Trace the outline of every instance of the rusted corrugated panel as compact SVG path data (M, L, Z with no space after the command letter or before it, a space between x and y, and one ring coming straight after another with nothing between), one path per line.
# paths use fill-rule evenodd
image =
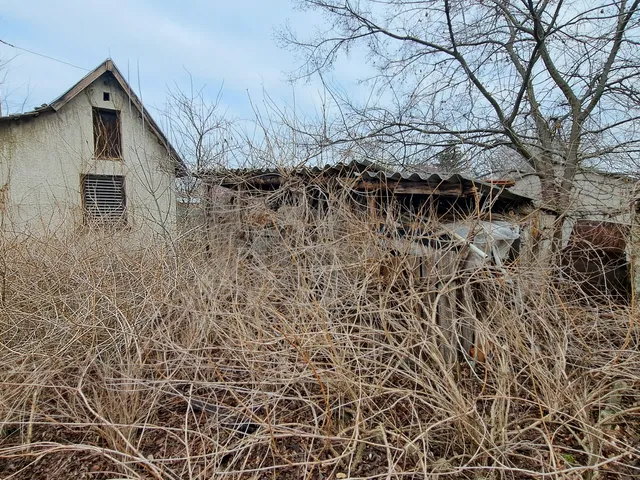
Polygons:
M575 225L569 243L569 248L578 250L597 249L605 251L620 252L624 251L626 246L626 240L629 230L628 226L617 223L600 221L578 220Z
M459 174L445 175L437 173L422 174L414 172L412 173L388 172L377 172L367 171L362 174L362 178L366 180L373 180L390 182L422 182L432 185L434 188L448 186L463 186L467 189L475 187L481 195L490 195L496 197L500 196L502 199L524 203L531 202L530 198L514 193L505 188L463 176Z
M625 250L628 226L612 222L579 220L574 227L573 232L563 256L562 261L565 275L579 286L582 291L594 297L610 298L614 297L623 301L629 300L630 286L629 266Z
M339 163L332 165L308 167L272 169L236 169L220 171L207 172L202 175L223 186L232 186L245 184L257 186L262 185L280 185L281 179L289 176L310 177L316 177L322 175L358 179L376 188L381 184L395 184L398 194L414 192L411 186L422 184L433 187L429 194L440 194L454 196L459 196L475 188L481 196L489 196L519 203L527 203L532 202L530 198L511 192L507 188L456 174L449 175L436 173L426 173L389 171L370 162L360 161L355 161L350 163Z

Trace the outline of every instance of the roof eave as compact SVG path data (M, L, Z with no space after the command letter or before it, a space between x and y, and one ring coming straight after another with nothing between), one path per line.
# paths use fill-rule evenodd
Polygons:
M54 112L50 105L46 105L42 107L38 107L36 110L16 114L12 114L4 116L0 116L0 122L7 122L16 121L29 118L34 118L39 116L44 113Z

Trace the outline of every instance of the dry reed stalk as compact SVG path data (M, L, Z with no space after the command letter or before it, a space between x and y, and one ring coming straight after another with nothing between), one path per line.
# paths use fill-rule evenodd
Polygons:
M7 285L1 310L0 477L37 478L44 468L57 468L58 478L77 478L79 464L97 468L91 478L259 478L275 475L294 478L331 478L341 471L353 478L573 478L592 475L640 475L640 331L627 306L587 298L576 283L557 283L544 265L518 264L507 267L508 282L484 267L465 275L465 282L435 269L419 282L401 268L414 260L401 252L386 276L379 272L392 261L376 229L337 198L325 218L313 223L301 218L272 226L247 227L236 222L218 223L207 243L194 236L177 257L161 246L137 252L124 247L125 238L15 239L5 260ZM473 302L456 300L459 316L447 330L438 324L438 303L442 298L459 299L462 291L474 293ZM463 350L455 332L471 320L482 343L472 356ZM457 368L442 354L443 341L459 362ZM432 230L434 219L415 220L424 232ZM211 256L199 246L212 245ZM252 205L243 205L245 219Z

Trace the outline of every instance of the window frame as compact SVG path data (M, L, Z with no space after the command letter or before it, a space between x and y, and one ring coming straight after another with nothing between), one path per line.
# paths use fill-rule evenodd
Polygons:
M93 141L93 154L94 158L102 160L110 160L123 161L123 150L122 127L121 112L115 109L96 107L92 107L92 119ZM108 156L109 150L110 150L106 144L99 152L98 145L98 126L97 119L100 118L100 113L115 114L118 145L113 149L117 151L118 156Z

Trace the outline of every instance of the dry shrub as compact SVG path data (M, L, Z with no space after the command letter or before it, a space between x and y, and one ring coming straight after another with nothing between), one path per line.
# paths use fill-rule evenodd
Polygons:
M629 478L639 475L640 394L637 314L630 307L590 302L561 292L545 267L515 263L505 273L485 268L452 277L440 272L418 282L406 272L414 258L400 253L392 259L375 228L337 201L322 221L269 219L247 229L234 222L219 223L199 245L177 251L156 245L137 250L126 246L126 235L92 235L62 240L5 240L1 318L0 475L4 478L340 478L339 472L353 478ZM476 323L475 355L464 353L456 336L437 325L438 302L452 290L460 303L458 325ZM446 361L443 345L457 352L457 364Z

